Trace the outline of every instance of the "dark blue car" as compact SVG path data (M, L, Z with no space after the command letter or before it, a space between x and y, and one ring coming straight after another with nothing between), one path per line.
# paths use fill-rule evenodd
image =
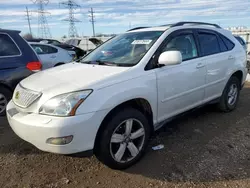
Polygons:
M8 30L0 29L0 116L5 115L5 109L8 102L12 97L13 91L18 83L23 79L27 77L33 73L41 70L41 64L37 55L26 41L19 35L20 31Z

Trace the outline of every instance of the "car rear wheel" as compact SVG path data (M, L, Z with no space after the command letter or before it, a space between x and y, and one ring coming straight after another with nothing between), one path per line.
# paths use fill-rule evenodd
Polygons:
M111 168L116 169L125 169L136 163L143 155L145 151L149 138L150 133L150 129L148 121L144 115L139 111L135 109L131 108L126 109L122 110L113 116L113 117L107 124L101 137L100 142L100 146L97 157L101 161L106 165Z
M232 77L231 77L226 86L220 99L220 101L218 105L220 110L224 112L229 112L235 109L237 105L239 99L240 89L240 82L238 78L234 76Z
M12 93L10 93L12 92L4 87L0 86L0 116L4 116L6 113L6 107L8 103L8 102L11 98Z

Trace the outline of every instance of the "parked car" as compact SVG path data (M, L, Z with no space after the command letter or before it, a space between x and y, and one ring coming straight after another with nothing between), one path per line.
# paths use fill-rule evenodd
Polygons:
M237 40L238 40L245 50L246 52L247 50L247 45L245 41L241 36L235 35L234 35Z
M12 100L7 107L8 120L15 133L41 150L54 153L65 154L71 154L90 150L106 165L115 169L125 169L137 162L143 156L151 134L164 125L168 121L179 114L196 107L210 103L217 103L220 110L230 112L236 108L241 90L246 79L246 53L240 44L233 36L230 31L225 30L214 24L194 22L181 22L171 25L138 29L133 29L115 37L101 45L82 59L80 63L72 63L32 75L21 82L16 88Z
M41 64L36 54L23 38L19 35L20 31L8 30L0 29L0 116L5 115L5 111L8 101L11 100L12 94L16 86L22 79L27 77L33 73L41 69Z
M28 44L30 44L39 56L41 60L43 70L53 67L71 62L75 57L75 52L72 51L70 52L59 47L47 44L44 44L31 42Z
M45 44L49 44L59 47L68 51L74 51L76 53L76 57L74 58L78 59L84 56L87 52L78 47L71 44L66 43L68 42L63 43L53 39L27 39L28 42L37 42Z
M250 52L248 52L247 57L247 66L248 72L250 75Z

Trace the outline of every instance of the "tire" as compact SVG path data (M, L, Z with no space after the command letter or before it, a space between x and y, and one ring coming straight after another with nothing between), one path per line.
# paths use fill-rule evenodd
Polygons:
M222 111L224 112L228 112L233 111L236 107L238 103L240 92L240 80L236 77L234 76L230 78L225 88L218 104L218 108ZM233 94L231 89L233 86L235 92L234 98L230 98L230 96L233 97L232 94ZM231 96L230 94L231 91Z
M107 123L105 128L101 136L97 158L103 163L110 168L120 170L125 169L131 166L140 160L144 154L147 146L150 134L150 126L148 121L146 117L139 111L135 109L131 108L125 108L116 113L112 117ZM130 127L132 123L131 133L130 137L125 138L126 128L124 127ZM144 135L134 139L135 135L139 136L141 134L134 134L139 132ZM114 134L119 136L123 136L115 139ZM121 154L124 149L123 155L118 155L119 149ZM113 143L111 143L111 138L113 137ZM129 128L128 128L126 133L129 133ZM136 146L137 150L135 150L134 146ZM134 155L133 157L132 152Z
M6 114L6 107L8 103L11 99L12 95L12 92L8 89L4 87L0 86L0 116L5 116Z

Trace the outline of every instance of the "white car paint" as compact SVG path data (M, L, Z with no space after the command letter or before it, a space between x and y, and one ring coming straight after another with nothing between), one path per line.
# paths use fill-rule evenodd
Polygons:
M68 51L59 47L53 45L40 43L33 42L29 42L30 46L31 45L38 55L41 61L42 65L42 70L43 70L54 67L55 66L59 64L64 64L72 62L75 55L75 52L71 51ZM49 48L54 50L54 52L39 52L39 47Z
M41 92L42 96L30 106L24 109L17 106L11 101L7 107L7 114L8 120L13 130L23 139L33 144L40 149L46 151L63 154L68 154L80 152L93 149L97 132L102 122L108 113L117 106L122 103L132 99L142 98L148 101L151 107L153 114L153 122L155 129L159 128L160 123L175 115L198 106L221 96L227 82L233 73L237 71L242 71L243 75L242 84L244 84L246 77L246 55L239 43L235 43L235 47L232 51L189 60L177 65L172 65L145 71L145 67L153 55L165 38L173 32L181 29L196 28L214 30L224 35L233 41L237 40L229 32L224 30L205 26L180 26L171 28L164 27L140 29L139 32L149 31L165 31L163 35L158 39L138 64L132 67L117 67L71 63L64 66L55 68L37 73L25 79L21 83L22 86L28 89ZM65 93L75 91L84 90L86 89L92 89L93 91L89 96L78 108L75 116L69 117L59 117L43 115L39 114L39 110L42 105L52 97ZM64 137L62 136L75 135L73 140L69 145L57 146L47 144L46 140L51 137ZM14 108L18 111L12 116L11 112ZM129 32L138 32L137 30Z

